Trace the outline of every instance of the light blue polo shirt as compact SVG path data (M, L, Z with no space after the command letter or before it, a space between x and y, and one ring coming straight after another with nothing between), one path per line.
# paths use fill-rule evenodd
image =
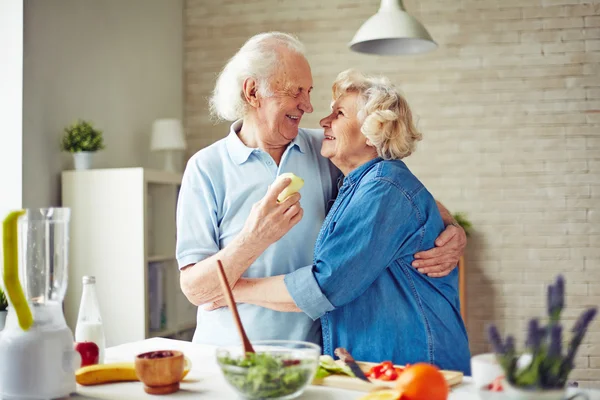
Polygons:
M277 242L272 245L251 265L243 276L255 278L286 274L313 263L313 251L318 233L326 215L328 205L333 196L339 172L328 160L320 155L323 134L322 130L299 129L299 134L288 146L278 167L269 154L257 148L246 147L237 135L242 125L241 119L231 125L229 136L197 152L188 162L184 174L177 206L177 242L176 255L179 268L198 262L216 253L230 243L242 229L253 205L265 195L270 184L282 173L291 172L304 179L305 185L300 191L304 215L301 221ZM238 304L239 314L250 340L306 340L321 344L320 323L314 321L304 313L284 313L249 304ZM200 306L197 313L197 325L193 340L197 343L220 345L239 344L240 340L230 311L226 308L208 312Z

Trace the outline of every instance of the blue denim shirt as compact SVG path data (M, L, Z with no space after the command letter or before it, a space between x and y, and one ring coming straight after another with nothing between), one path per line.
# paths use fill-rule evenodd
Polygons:
M285 283L297 306L312 318L321 320L324 353L331 355L337 347L346 347L357 360L377 362L390 360L398 364L428 362L441 368L461 371L470 375L470 354L466 330L460 314L457 269L444 278L431 278L418 272L411 265L414 253L432 248L437 237L445 228L434 198L401 160L387 161L377 158L359 167L346 176L337 198L323 224L316 242L313 264L286 275Z

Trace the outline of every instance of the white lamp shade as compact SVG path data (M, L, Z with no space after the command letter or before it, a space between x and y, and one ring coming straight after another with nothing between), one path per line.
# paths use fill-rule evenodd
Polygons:
M415 54L427 52L436 49L437 45L423 25L403 9L402 2L397 0L382 0L379 11L365 22L359 29L350 43L349 46L352 51L371 54L388 55Z
M182 125L180 121L176 119L161 119L154 121L152 129L151 150L155 151L164 150L183 150L186 148L186 144Z

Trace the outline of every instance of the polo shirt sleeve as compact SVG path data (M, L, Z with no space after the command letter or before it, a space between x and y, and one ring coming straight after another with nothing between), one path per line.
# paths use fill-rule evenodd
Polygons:
M220 250L219 241L218 207L214 187L209 176L198 166L199 160L193 157L186 167L179 192L176 217L177 227L176 256L179 270L188 265L197 263L215 254Z
M414 253L423 233L421 229L415 205L403 192L392 183L384 180L373 180L359 187L344 210L340 210L339 217L334 218L327 227L329 232L324 242L315 250L315 264L290 273L284 279L287 288L296 305L311 318L315 320L328 312L347 304L363 294L393 261L401 256Z

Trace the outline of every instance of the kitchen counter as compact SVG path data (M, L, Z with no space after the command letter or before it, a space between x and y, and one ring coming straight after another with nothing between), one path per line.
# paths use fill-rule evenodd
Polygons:
M161 398L192 399L239 400L238 396L226 383L216 362L214 353L216 348L212 346L194 344L189 342L158 338L145 340L108 348L105 357L106 362L133 361L135 355L148 351L163 349L178 350L182 351L192 362L192 368L186 379L182 382L180 391ZM78 399L109 399L113 400L130 399L156 399L160 397L146 394L140 382L126 382L93 386L78 386L78 393L71 398ZM360 392L315 386L310 385L299 399L330 400L349 400L358 399L366 393ZM453 388L448 400L481 400L468 376L462 384ZM590 400L600 400L600 391L587 391ZM488 398L501 400L505 397L498 394L493 394Z

